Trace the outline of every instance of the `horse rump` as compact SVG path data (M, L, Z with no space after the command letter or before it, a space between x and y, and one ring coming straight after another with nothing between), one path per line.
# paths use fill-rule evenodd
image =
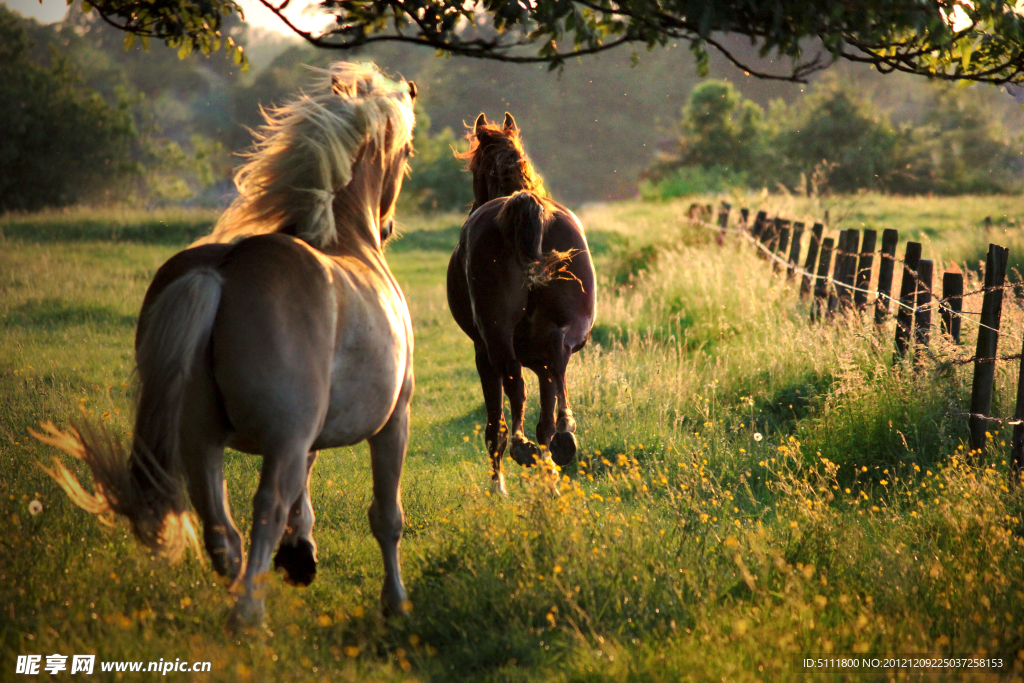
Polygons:
M528 288L533 289L544 286L552 280L557 265L568 258L571 254L554 251L542 253L542 245L544 234L553 217L547 201L532 191L524 190L512 194L505 202L494 220L508 242L514 245L515 256L525 275Z

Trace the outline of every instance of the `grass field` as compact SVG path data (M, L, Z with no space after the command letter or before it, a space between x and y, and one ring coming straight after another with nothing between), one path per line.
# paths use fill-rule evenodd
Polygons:
M712 234L682 220L689 200L584 207L581 211L602 280L595 342L572 360L569 377L582 458L565 473L557 498L542 479L506 460L510 498L491 498L482 434L483 408L469 344L445 308L444 273L461 217L410 218L388 258L410 302L416 334L417 393L403 491L406 519L402 566L414 609L411 616L385 624L379 616L380 556L365 519L371 493L366 446L323 452L311 482L321 563L315 584L297 590L272 577L266 633L236 641L222 631L231 599L215 575L191 556L175 566L140 549L123 523L110 529L73 505L37 465L54 455L25 432L42 419L64 424L81 409L122 436L130 430L134 325L142 296L159 265L214 219L206 213L161 214L77 212L0 219L0 607L0 680L30 680L12 673L17 654L96 654L98 661L210 660L213 681L585 681L1020 680L1024 669L1024 498L1006 485L1010 431L994 428L989 458L979 466L964 451L972 367L950 362L973 355L974 328L965 323L963 346L936 339L917 369L891 366L892 322L880 330L858 317L812 326L793 285L732 236L719 248ZM968 291L977 287L977 264L990 240L1011 248L1011 262L1024 256L1024 207L1017 198L893 199L870 195L824 200L774 196L733 198L733 203L814 221L829 211L832 227L893 227L924 242L924 256L968 270ZM807 671L799 663L809 653L864 657L931 653L1003 658L1000 672L863 670L848 675ZM247 532L259 460L229 452L226 471L236 522ZM994 415L1013 414L1019 364L1008 361L997 366ZM1024 333L1024 309L1007 296L1000 354L1018 353Z

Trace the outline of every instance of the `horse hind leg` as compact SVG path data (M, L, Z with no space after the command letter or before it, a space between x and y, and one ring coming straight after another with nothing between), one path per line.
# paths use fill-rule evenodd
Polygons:
M557 465L564 467L573 461L577 452L577 444L574 434L576 430L576 423L568 402L565 376L571 351L564 343L560 334L555 351L555 362L552 369L558 405L557 419L555 425L555 433L552 437L549 446L552 458Z
M243 556L241 536L232 519L227 497L226 484L223 477L223 447L209 446L205 448L181 448L188 475L188 486L190 498L203 525L204 543L215 571L231 581L237 579L243 565Z
M253 500L253 523L248 561L239 587L241 594L229 618L228 627L233 631L262 624L264 619L266 582L274 551L284 534L292 506L302 493L306 480L309 439L302 442L284 442L266 449L258 489Z
M540 461L541 451L537 444L529 440L525 435L523 423L526 396L525 389L525 383L522 376L522 366L517 362L508 366L507 372L503 373L503 383L506 394L509 398L512 422L511 427L512 458L521 465L529 467Z
M489 365L499 374L502 386L510 404L511 422L509 426L512 450L511 454L513 459L522 466L531 466L537 463L541 454L539 447L525 436L523 424L526 395L525 383L522 376L522 365L516 358L511 345L512 333L505 335L502 330L493 330L485 339Z
M198 366L189 383L188 397L185 402L179 445L190 498L203 526L204 543L216 572L232 581L238 578L244 560L241 537L231 515L223 472L224 445L228 438L227 423L205 366Z
M556 431L555 411L557 391L553 375L546 366L535 369L538 378L540 405L540 413L536 430L537 443L543 447L549 447L552 438Z
M312 529L315 522L315 514L312 507L309 490L309 479L311 470L317 458L317 451L312 451L307 455L306 476L306 485L299 497L290 508L287 526L274 559L274 569L284 570L284 580L291 585L300 586L309 586L315 578L317 570L317 546L312 534Z
M502 461L508 442L508 431L505 421L503 409L503 393L501 375L491 365L486 349L479 343L476 349L476 363L484 396L487 417L486 421L485 436L491 467L492 492L500 495L507 496L502 469Z

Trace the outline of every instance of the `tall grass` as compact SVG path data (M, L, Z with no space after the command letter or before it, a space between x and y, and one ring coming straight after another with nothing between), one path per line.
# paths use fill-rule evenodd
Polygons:
M129 430L132 318L154 268L174 251L170 246L57 241L45 245L7 240L0 251L0 396L0 520L1 667L8 672L15 654L95 652L101 660L187 657L214 662L210 680L659 681L698 680L891 680L898 671L821 674L801 669L801 654L996 653L1007 661L998 678L1020 677L1024 629L1022 496L1007 485L1008 430L993 429L992 448L983 466L964 451L970 367L950 363L973 353L973 328L966 324L963 346L937 340L917 365L892 365L892 324L879 328L855 315L813 325L795 287L739 241L716 245L715 235L681 221L688 201L589 207L581 212L600 269L599 334L570 364L569 391L579 427L580 459L557 480L507 462L510 498L490 496L482 432L483 410L469 342L449 318L443 284L454 219L411 220L388 257L410 301L417 337L417 397L403 492L408 517L402 555L414 613L386 624L378 617L381 560L365 521L371 481L365 447L324 452L311 482L322 561L316 583L298 591L270 579L267 632L248 640L229 639L221 630L231 596L192 558L169 568L131 542L123 525L108 530L76 508L33 464L52 455L24 434L39 419L63 421L81 406L122 436ZM229 452L227 474L233 512L246 532L259 460ZM920 202L867 197L849 201L874 202L904 234L914 234ZM994 413L1012 414L1018 364L998 364ZM1024 333L1024 312L1008 297L1000 353L1014 353ZM933 234L924 254L951 263L943 249L979 247L948 227ZM936 680L959 680L974 673L931 671ZM33 498L44 504L38 516L27 512Z

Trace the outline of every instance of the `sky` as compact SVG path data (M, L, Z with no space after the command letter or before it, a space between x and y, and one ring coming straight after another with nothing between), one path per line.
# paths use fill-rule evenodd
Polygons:
M67 0L2 0L0 3L24 15L32 17L44 23L48 23L62 20L67 12ZM292 35L285 25L257 0L235 0L243 9L247 23L251 26L286 35ZM319 22L312 16L304 15L300 8L307 6L297 1L286 13L292 21L302 28L307 29L317 26Z

